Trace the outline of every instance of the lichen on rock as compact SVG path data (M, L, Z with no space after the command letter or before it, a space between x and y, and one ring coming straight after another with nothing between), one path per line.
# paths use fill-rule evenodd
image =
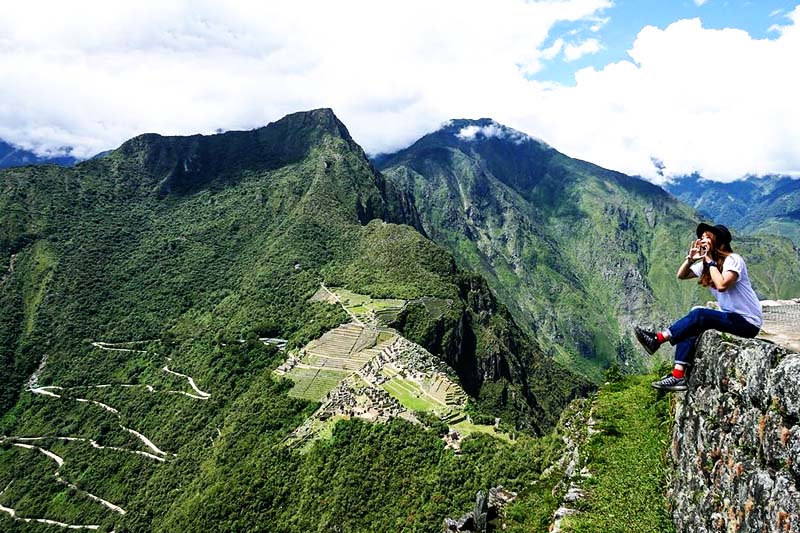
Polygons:
M729 531L783 532L800 530L800 354L761 340L746 340L710 331L702 335L697 348L696 363L689 377L689 391L676 396L676 416L669 462L672 468L668 486L668 496L672 504L673 520L678 531L706 532Z

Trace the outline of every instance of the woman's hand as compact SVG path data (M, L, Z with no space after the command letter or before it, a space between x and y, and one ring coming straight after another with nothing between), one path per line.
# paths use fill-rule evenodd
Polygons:
M686 259L691 261L695 261L702 258L707 255L709 249L703 249L700 239L694 241L691 245L688 253Z

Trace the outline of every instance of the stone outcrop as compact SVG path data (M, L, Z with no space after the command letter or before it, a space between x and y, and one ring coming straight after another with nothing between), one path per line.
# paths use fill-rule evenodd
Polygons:
M484 533L494 530L491 521L502 515L504 507L514 501L518 493L506 490L501 486L491 488L487 494L482 491L478 491L473 510L457 520L453 519L445 519L444 526L444 532L479 533Z
M676 418L669 461L672 467L667 494L673 505L673 518L677 531L706 532L777 532L800 531L800 354L761 340L747 340L710 331L702 336L697 349L696 364L689 378L689 391L676 396Z

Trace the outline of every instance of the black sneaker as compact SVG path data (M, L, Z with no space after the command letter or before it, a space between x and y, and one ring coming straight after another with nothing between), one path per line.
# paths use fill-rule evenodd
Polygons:
M637 326L634 329L635 336L639 342L649 354L654 354L660 346L655 333L642 329Z
M662 390L675 392L686 391L688 388L686 384L685 378L676 378L670 373L659 380L651 383L652 387Z

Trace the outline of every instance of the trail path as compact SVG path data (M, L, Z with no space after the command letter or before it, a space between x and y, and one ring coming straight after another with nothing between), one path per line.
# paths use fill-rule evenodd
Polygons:
M137 350L129 348L115 348L111 346L117 346L123 344L131 344L129 343L112 343L100 342L96 341L91 343L91 345L100 349L111 351L119 351L139 353L149 353L145 350ZM137 342L147 342L145 341L134 341Z
M322 283L320 283L321 288L327 292L343 309L351 318L353 322L361 326L365 326L365 324L352 312L343 304L339 297L335 293L331 291Z
M12 441L10 444L17 447L37 451L45 455L57 463L58 467L54 475L58 482L67 486L79 493L115 512L122 515L126 514L126 511L120 507L100 497L81 489L74 484L62 478L59 471L61 466L64 464L64 459L51 451L42 447L25 443Z
M112 414L120 420L119 427L138 438L151 452L117 447L100 445L93 439L78 437L55 436L15 437L0 436L0 443L6 442L16 447L40 452L55 462L57 466L54 476L56 481L69 487L78 493L121 515L125 515L126 511L122 507L79 488L74 484L62 478L59 471L64 462L63 458L46 448L30 443L49 440L76 441L89 443L93 448L111 450L123 453L139 455L163 463L167 456L177 457L177 454L167 452L161 449L143 434L122 424L122 416L119 410L103 402L71 395L67 391L78 389L102 389L116 387L130 388L145 387L149 393L159 392L153 386L146 384L101 384L76 386L67 388L55 385L39 386L39 378L47 362L47 355L44 355L39 366L27 381L25 389L33 394L55 398L62 398L95 405ZM76 529L98 530L100 525L90 525L71 524L43 518L20 517L14 508L0 505L0 510L16 520L28 523L33 522L57 526L67 529ZM184 395L197 400L208 400L212 395L200 389L192 377L172 370L166 364L161 370L169 374L186 379L194 392L170 390L161 392ZM137 353L148 353L147 350L133 349L130 345L145 344L152 340L115 343L95 341L90 345L102 350ZM13 479L0 493L0 497L12 485ZM167 362L171 362L172 358L166 357Z
M134 435L138 438L147 446L155 452L163 456L169 455L168 453L158 448L155 444L142 434L132 429L125 427L120 424L120 427L124 430ZM175 454L170 454L174 457L178 456Z
M167 366L163 366L162 370L170 374L177 376L182 377L187 379L191 387L197 392L198 396L187 395L200 399L207 399L211 397L210 393L205 392L198 388L194 380L189 376L170 370Z
M14 437L0 436L0 443L6 443L16 447L39 452L54 461L57 466L54 476L57 482L63 484L89 499L118 514L126 515L125 509L98 496L82 489L61 477L60 469L64 464L64 459L49 449L30 443L42 441L53 440L89 443L93 448L137 455L163 463L167 456L177 457L176 454L164 451L143 434L122 424L122 416L119 410L105 403L72 395L68 392L77 389L103 389L115 387L122 387L126 388L145 387L149 393L162 392L173 394L181 394L197 400L208 400L212 394L202 390L191 376L174 371L165 365L161 370L169 374L186 379L194 393L173 390L157 391L152 385L107 383L94 385L83 385L72 387L62 387L55 385L39 386L39 378L47 363L47 355L44 355L38 367L28 379L25 389L30 393L53 398L61 398L95 405L112 414L120 420L119 427L138 438L150 451L134 450L112 446L102 446L93 439L78 437L50 436L26 437ZM33 522L55 526L67 529L80 529L97 530L101 526L92 524L69 524L45 518L20 517L14 508L0 505L0 510L16 520L28 523ZM119 352L150 353L146 350L135 349L129 346L153 342L148 340L114 343L95 341L90 344L98 349ZM1 497L13 484L13 480L0 493ZM166 357L167 362L171 362L172 358Z
M13 508L7 507L0 504L0 511L7 513L12 518L15 520L29 523L33 522L56 526L68 529L78 530L81 529L95 530L99 529L100 525L83 525L69 524L52 520L40 518L30 518L18 516L16 510ZM0 497L10 488L13 483L12 480L0 493Z
M45 440L59 440L73 442L87 442L94 448L112 450L131 454L140 455L161 462L165 462L164 458L151 453L138 450L133 450L125 448L110 446L104 446L99 444L93 439L77 437L47 436L42 436L38 437L8 437L5 439L22 442L31 442Z
M51 392L51 389L64 390L64 387L52 386L46 386L28 390L32 393L58 398L72 399L78 402L89 403L96 405L111 413L121 420L122 417L118 410L104 403L93 400L82 398L65 396ZM159 448L149 439L139 432L124 426L120 421L119 426L126 431L134 435L142 441L145 445L156 453L165 456L170 454L163 451ZM175 453L171 455L176 456Z

